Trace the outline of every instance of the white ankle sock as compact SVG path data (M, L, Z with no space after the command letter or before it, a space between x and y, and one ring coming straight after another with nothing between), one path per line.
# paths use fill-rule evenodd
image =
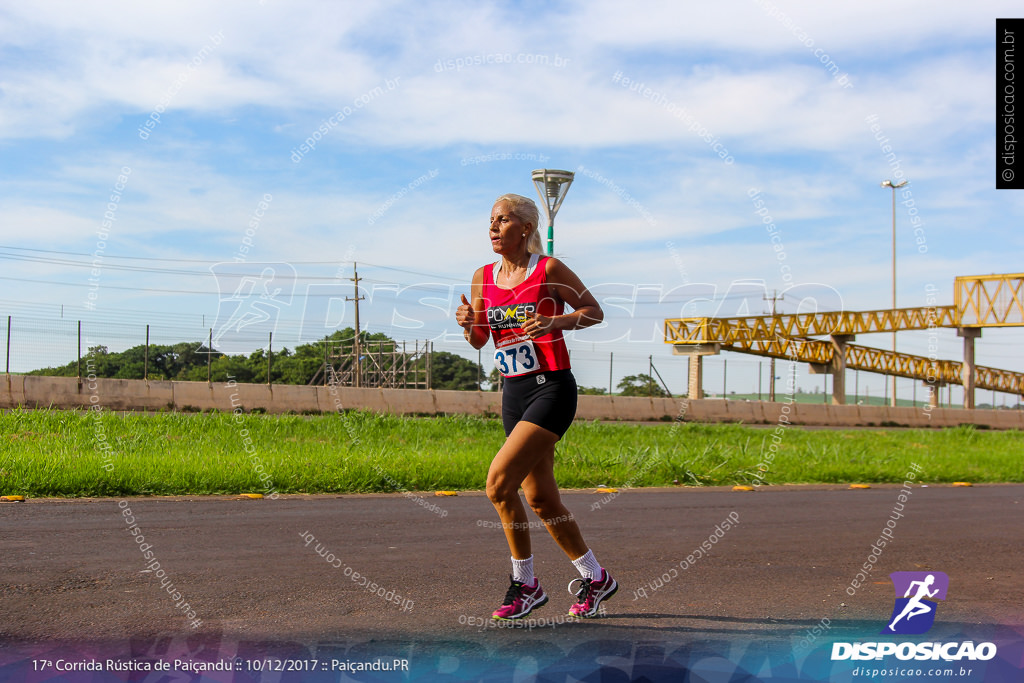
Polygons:
M577 568L583 578L600 579L602 572L602 568L597 562L593 554L592 550L588 550L586 554L572 561L573 565Z
M521 582L528 585L532 583L534 579L533 557L532 555L528 558L523 560L512 558L513 571L512 576L513 580Z

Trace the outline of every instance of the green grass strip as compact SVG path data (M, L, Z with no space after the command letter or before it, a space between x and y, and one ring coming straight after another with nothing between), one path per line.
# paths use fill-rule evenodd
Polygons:
M385 492L483 489L489 461L505 439L499 420L470 417L408 418L353 412L320 416L166 413L147 415L84 411L16 411L0 414L0 495L51 496L100 496L265 493ZM920 482L1019 482L1023 480L1024 432L990 431L966 427L937 430L819 430L756 428L733 425L670 424L642 425L576 422L557 448L556 475L562 488L584 488L602 485L629 488L679 484L703 486L757 483L759 463L764 470L764 484L803 483L902 482L912 462L921 468Z

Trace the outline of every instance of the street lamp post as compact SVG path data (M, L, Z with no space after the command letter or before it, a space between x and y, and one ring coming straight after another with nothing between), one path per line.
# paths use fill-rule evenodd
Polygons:
M569 171L545 169L539 169L532 172L532 178L543 204L548 222L548 231L546 252L548 256L553 255L553 227L554 219L561 205L574 178L574 173Z
M909 181L905 180L898 183L894 183L890 180L885 180L881 182L882 188L887 187L892 189L892 309L896 309L897 305L896 284L896 190L906 185ZM892 389L890 405L894 407L897 405L896 388L896 382L897 378L895 374L892 377ZM896 332L894 328L892 335L892 348L894 355L897 349L896 344Z

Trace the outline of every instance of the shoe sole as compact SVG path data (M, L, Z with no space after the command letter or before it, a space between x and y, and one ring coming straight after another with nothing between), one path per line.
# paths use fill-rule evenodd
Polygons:
M547 604L548 600L548 596L546 594L542 600L532 605L529 610L521 614L513 616L507 617L496 616L492 614L492 620L501 621L513 621L524 618L530 614L535 610Z
M568 615L578 618L592 618L598 616L599 609L602 602L609 599L617 593L619 586L613 578L614 587L605 595L597 600L596 601L593 609L587 614L575 614L570 611Z

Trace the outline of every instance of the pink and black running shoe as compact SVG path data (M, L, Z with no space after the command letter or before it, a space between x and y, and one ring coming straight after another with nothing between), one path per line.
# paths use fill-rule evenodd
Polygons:
M575 579L569 583L569 592L577 595L577 602L569 610L570 615L583 618L593 617L598 615L601 602L613 596L618 589L618 584L603 567L600 579ZM581 581L581 587L574 593L572 586L577 581Z
M522 618L529 614L535 609L540 607L547 603L548 597L540 585L536 577L529 586L510 577L511 584L506 594L504 602L492 615L493 619L509 620Z

